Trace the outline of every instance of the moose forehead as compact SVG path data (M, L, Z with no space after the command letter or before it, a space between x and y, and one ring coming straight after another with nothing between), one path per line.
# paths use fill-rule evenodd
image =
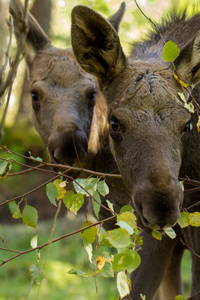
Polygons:
M31 74L30 79L32 84L37 81L41 81L42 80L47 82L53 86L64 87L73 86L78 82L83 84L87 84L91 83L92 87L94 85L94 81L93 76L87 73L79 66L74 57L71 50L67 50L57 49L52 47L42 51L37 55L32 65L31 70Z
M181 92L181 88L174 78L170 67L161 65L154 65L147 63L135 62L129 64L123 72L116 78L113 81L107 88L107 96L110 110L110 114L121 115L127 115L134 113L142 115L141 112L148 113L155 115L159 114L159 116L163 119L168 116L172 117L187 118L191 115L189 113L184 107L184 103L179 99L178 92Z

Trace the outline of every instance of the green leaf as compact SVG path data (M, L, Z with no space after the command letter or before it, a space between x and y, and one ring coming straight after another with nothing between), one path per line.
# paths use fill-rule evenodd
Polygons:
M131 289L131 282L127 275L126 276L125 272L122 271L117 274L117 288L119 292L121 298L122 298L129 294Z
M46 192L49 200L53 205L57 206L56 198L60 195L59 194L56 187L53 182L51 182L47 184L46 187Z
M34 279L37 284L41 284L42 280L46 277L45 276L44 270L41 269L38 265L39 264L34 264L30 266L29 270L31 274L34 278Z
M182 211L184 212L181 212L181 214L177 222L178 222L179 226L182 228L184 228L188 226L189 224L189 213L185 212L187 211Z
M36 157L36 158L32 156L30 150L29 153L29 157L40 162L44 161L43 160L42 158L38 157Z
M134 231L132 227L124 221L120 221L115 224L122 228L127 230L127 231L131 236L134 232Z
M31 239L30 244L32 248L36 248L37 246L38 238L38 234L36 235Z
M175 300L188 300L184 297L185 296L179 295L175 297Z
M120 214L124 212L130 212L134 213L134 211L133 207L129 204L124 206L120 209Z
M9 173L12 167L12 163L7 161L0 161L0 178L4 178L7 177L7 176Z
M178 46L173 42L171 41L169 41L164 45L163 50L162 57L164 61L171 62L172 62L179 56L180 50Z
M38 214L37 210L33 207L29 205L25 205L25 206L22 213L22 219L25 224L32 227L36 228L38 220Z
M113 203L112 203L108 200L106 200L108 207L108 208L114 212L114 210Z
M164 232L172 239L176 238L176 234L174 230L171 228L168 228L164 229Z
M105 278L109 278L114 277L114 273L112 269L112 264L108 262L105 262L104 266L102 270L101 275L102 276Z
M113 230L109 231L108 230L109 240L109 241L113 247L118 248L124 248L129 246L132 242L130 236L127 231L127 230L120 228L116 229Z
M96 226L93 226L81 232L81 237L82 235L83 240L85 240L93 244L97 236L97 230ZM89 221L88 221L84 222L84 223L81 228L87 227L88 225L92 225L93 223Z
M22 217L20 207L19 209L18 203L17 205L15 201L12 201L11 203L10 201L8 205L10 210L12 214L12 216L13 218L18 219Z
M137 222L136 224L137 220L135 214L132 212L126 211L122 213L117 215L117 221L120 222L118 221L123 221L130 225L133 229L137 227Z
M68 270L67 274L71 274L86 278L90 276L86 273L80 270L76 269L73 269L69 271Z
M101 199L99 194L96 190L93 195L93 197L99 202L98 204L95 200L94 202L94 199L92 199L92 203L94 212L98 220L99 218L100 205L99 203L101 203Z
M99 236L99 246L110 246L111 248L111 245L109 241L109 237L106 231L105 231L101 229L101 232Z
M127 268L128 272L132 272L133 271L140 265L141 261L139 254L135 251L128 249L126 249L119 253L115 254L113 262L113 271L117 271L125 268L126 270Z
M100 180L102 181L98 182L97 187L98 192L105 197L108 193L109 195L109 188L105 181L106 180Z
M152 232L152 236L158 240L162 240L162 234L158 231L154 229Z
M88 194L94 195L92 194L96 191L98 180L97 178L89 178L85 179L83 178L79 178L75 180L77 181L75 183L75 181L73 182L75 191L78 193L80 193L88 197L91 196ZM80 187L79 185L80 183Z
M82 193L76 193L75 195L73 191L66 191L65 196L63 198L63 202L67 208L69 210L75 214L77 214L78 210L81 208L84 203L84 197Z

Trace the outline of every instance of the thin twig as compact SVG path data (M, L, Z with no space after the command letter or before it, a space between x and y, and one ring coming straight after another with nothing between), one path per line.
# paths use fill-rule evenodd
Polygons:
M13 22L11 16L7 22L9 29L10 34L9 35L9 41L6 53L5 61L3 65L0 70L0 87L2 83L4 78L4 74L6 69L9 62L9 60L11 49L12 44L13 28Z
M155 27L160 36L162 41L163 41L163 45L164 44L166 43L158 27L151 19L151 18L148 17L142 10L138 4L136 0L134 0L135 3L137 7L144 17Z
M10 261L18 257L27 253L33 252L33 251L42 249L50 244L52 244L68 237L74 235L83 231L94 226L96 226L103 223L107 222L115 218L115 216L111 216L113 217L110 217L101 221L91 224L85 227L71 233L66 234L61 236L60 237L48 242L43 244L39 246L28 250L22 251L21 251L16 255L2 262L0 265L1 266ZM0 250L5 250L5 248L0 248Z
M20 60L21 54L24 47L25 42L28 31L28 25L27 27L28 21L28 6L29 0L25 0L24 15L24 23L23 30L20 35L20 39L18 41L18 45L17 50L12 66L9 71L7 77L5 81L0 87L0 97L4 94L6 90L13 82L15 78Z

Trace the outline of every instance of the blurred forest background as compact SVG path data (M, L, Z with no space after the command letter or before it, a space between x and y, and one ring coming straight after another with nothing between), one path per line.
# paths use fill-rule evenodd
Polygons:
M98 286L98 293L96 294L95 286L92 279L82 279L65 273L75 265L80 268L89 268L86 255L79 237L74 237L52 246L48 253L44 251L44 255L46 262L46 278L40 287L34 286L30 292L29 299L64 299L68 298L74 300L78 299L83 300L97 299L101 300L110 299L117 295L115 284L107 280L101 281ZM47 161L48 157L40 138L33 127L31 119L31 98L29 92L29 86L27 78L25 61L23 59L19 66L5 121L5 125L0 131L0 143L18 153L29 155L29 151L33 157L41 157ZM62 48L71 48L70 33L70 16L72 8L78 4L87 5L107 17L117 11L121 2L116 0L38 0L30 1L30 10L50 38L52 45ZM40 236L39 243L46 242L51 231L52 221L56 208L50 204L44 188L27 196L27 201L38 209L40 222L36 231L32 228L28 228L19 221L13 219L7 205L0 208L1 223L0 228L0 247L7 247L11 249L27 249L32 236L39 232ZM24 298L29 288L29 283L31 279L28 269L35 258L35 254L29 254L0 267L0 300L11 300ZM126 0L127 7L125 15L120 27L119 34L126 55L130 52L132 41L143 38L151 26L150 22L141 14L133 0ZM24 176L11 176L0 180L0 203L32 189L51 177L41 172L36 174L32 172ZM199 1L171 0L137 0L141 8L153 21L159 22L162 15L170 9L176 9L180 7L190 7L189 13L192 13L194 8L200 11ZM6 20L9 16L8 8L9 0L0 0L0 67L3 65L9 37L9 32ZM58 236L81 227L81 217L75 219L70 213L61 219L54 235ZM186 287L188 291L190 266L186 263L189 258L187 253L187 257L183 267L185 271L184 277ZM6 100L3 96L0 100L0 124L2 119L6 104ZM0 259L4 260L9 257L8 253L0 251ZM20 165L15 165L12 171L17 172L21 170ZM12 53L16 52L16 44L13 42ZM61 215L66 215L66 209L62 208ZM24 158L17 157L18 161L25 162Z

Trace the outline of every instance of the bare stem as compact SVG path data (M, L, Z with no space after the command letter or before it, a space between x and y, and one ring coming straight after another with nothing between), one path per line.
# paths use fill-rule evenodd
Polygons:
M71 233L66 234L61 236L60 237L48 242L43 244L39 246L28 250L22 251L21 251L14 256L2 262L0 265L1 266L10 261L18 257L28 253L32 252L36 250L39 250L49 245L50 244L52 244L68 237L74 235L83 231L94 226L96 226L103 223L107 222L115 218L115 216L111 216L113 217L110 217L101 221L91 224L85 227ZM0 248L0 250L12 251L4 248ZM13 251L13 252L17 252L15 251Z

